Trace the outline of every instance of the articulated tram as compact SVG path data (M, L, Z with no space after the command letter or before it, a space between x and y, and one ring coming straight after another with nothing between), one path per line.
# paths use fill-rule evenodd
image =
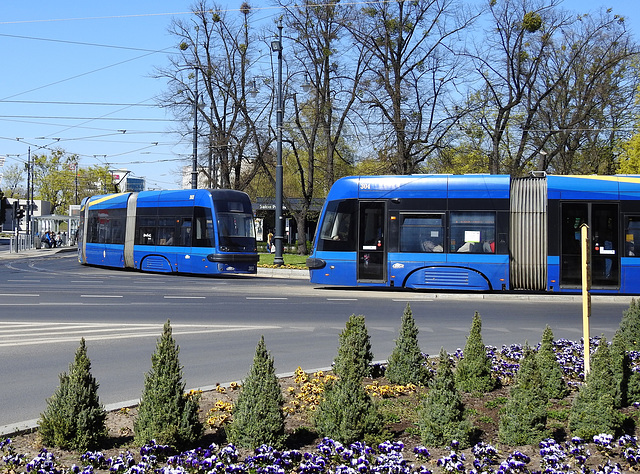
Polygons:
M256 274L258 258L251 202L246 193L232 190L191 189L172 191L150 191L93 196L82 201L80 225L78 233L78 260L83 264L135 269L153 272L209 274Z
M335 183L329 193L321 214L312 254L307 262L313 284L428 289L494 291L499 290L529 290L539 292L579 292L581 285L580 227L586 223L589 227L592 289L593 293L640 294L640 176L546 176L518 178L502 175L411 175L407 176L366 176L342 178Z

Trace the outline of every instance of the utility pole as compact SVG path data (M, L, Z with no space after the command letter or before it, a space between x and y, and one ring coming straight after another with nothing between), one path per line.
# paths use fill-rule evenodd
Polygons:
M283 67L282 20L278 23L279 36L277 41L272 41L271 45L272 51L278 53L278 79L277 102L277 149L276 172L275 223L275 233L274 237L275 243L275 248L274 265L280 266L284 264L283 255L283 218L282 213L283 209L283 176L282 153L283 106L283 92L282 71Z
M192 168L191 189L198 189L197 181L198 179L197 162L197 155L198 151L197 142L198 129L197 124L198 98L198 64L199 62L197 49L198 43L198 26L196 26L196 33L195 56L196 63L195 68L195 88L193 112L194 119L193 126L193 149Z
M32 204L31 206L33 196L31 190L32 183L31 162L31 158L30 147L28 147L27 174L27 197L26 220L26 228L27 238L29 242L27 245L30 248L32 244L32 228L31 230Z

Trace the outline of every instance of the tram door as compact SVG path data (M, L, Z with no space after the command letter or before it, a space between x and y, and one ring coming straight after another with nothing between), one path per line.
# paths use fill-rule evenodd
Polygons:
M618 218L619 214L618 205L611 203L572 203L562 203L561 256L561 285L569 287L579 287L581 283L581 267L580 226L585 222L589 227L589 233L591 252L591 283L593 288L612 287L619 287L620 277L620 266L619 237L618 233L619 225Z
M361 201L359 208L358 264L358 273L357 278L359 282L386 282L386 259L385 230L384 226L385 222L385 202L373 201Z

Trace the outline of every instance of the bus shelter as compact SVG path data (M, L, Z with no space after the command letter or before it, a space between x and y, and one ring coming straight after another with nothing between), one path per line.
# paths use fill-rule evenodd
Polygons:
M76 235L79 225L79 217L77 216L49 215L33 217L33 227L35 231L34 240L36 247L39 247L40 243L40 238L48 231L61 234L63 246L71 246L76 244Z

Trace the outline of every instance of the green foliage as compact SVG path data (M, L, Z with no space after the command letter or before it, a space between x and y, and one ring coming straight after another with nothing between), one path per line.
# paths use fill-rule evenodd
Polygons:
M198 419L199 398L191 394L184 394L185 385L182 379L182 368L179 362L179 348L172 336L171 321L167 321L164 326L162 336L157 340L156 349L151 358L152 364L150 371L146 374L142 396L134 426L136 443L142 445L154 439L160 444L166 444L181 447L193 442L203 433L203 426Z
M616 171L619 174L640 174L640 133L635 133L627 142L622 144L622 152L618 158L618 167Z
M346 376L326 385L324 398L320 403L314 415L314 424L316 429L321 436L329 437L344 444L349 444L377 434L381 431L383 422L375 404L364 388L361 379L351 373Z
M542 26L542 18L538 13L534 12L528 12L524 14L522 25L523 29L529 33L533 33L539 30Z
M283 447L285 438L284 429L284 414L282 408L284 400L279 382L275 372L274 360L267 350L263 335L257 345L252 367L244 382L233 412L233 420L227 431L229 441L241 447L252 448L265 444L278 448Z
M550 327L546 326L542 336L541 346L536 356L540 374L541 374L543 386L549 398L561 399L567 395L569 390L565 380L564 380L562 368L556 358L553 346L553 333Z
M469 335L463 353L463 357L458 364L456 372L456 378L457 386L462 390L468 392L488 392L492 390L496 387L497 381L491 377L491 358L486 354L486 349L481 336L481 318L477 311L474 315Z
M612 367L616 390L615 401L616 407L627 406L636 401L640 401L640 373L630 370L631 363L629 355L629 351L638 351L640 348L640 304L632 298L629 308L623 312L623 316L619 326L613 338L611 347Z
M36 198L51 202L51 213L56 214L66 213L70 204L79 204L84 197L107 192L116 192L112 184L113 179L107 166L97 166L78 168L77 164L80 158L76 155L70 155L62 150L54 150L48 155L34 155L33 160L33 179Z
M449 445L453 440L457 440L462 448L469 446L474 429L472 423L467 419L460 394L457 389L449 357L445 350L441 348L439 363L436 375L430 385L430 389L425 398L420 409L420 427L421 439L424 444L432 446L442 446Z
M320 403L314 417L314 424L320 435L330 437L343 443L350 443L358 440L362 440L367 436L374 436L382 430L382 419L376 406L362 384L362 378L370 374L370 364L373 358L369 336L366 329L364 316L358 316L352 315L346 323L346 327L339 336L338 354L334 360L334 373L339 379L326 385L324 398Z
M613 377L611 354L606 339L602 338L598 347L591 360L591 370L587 376L585 382L581 387L573 403L569 417L569 428L573 436L589 439L598 434L603 433L615 434L621 428L622 420L620 415L615 408L616 389Z
M500 420L498 436L501 442L513 446L538 443L550 435L546 428L548 396L542 378L535 353L527 346L520 364L520 368L516 377L516 382L510 391L510 396Z
M99 401L97 391L99 386L91 372L91 363L87 355L85 341L83 337L75 355L74 361L70 364L68 374L63 372L59 376L60 384L53 396L47 400L47 407L41 415L39 422L39 432L45 445L80 451L98 448L108 433L105 424L106 413Z
M334 362L333 370L335 375L340 378L351 377L359 380L370 375L371 371L370 365L373 359L370 340L363 315L351 315L346 324L346 328L340 333L338 352Z
M430 377L430 373L418 344L418 330L409 304L407 304L401 319L401 325L398 339L396 341L396 345L388 361L386 376L391 383L405 385L410 383L423 385L426 384Z
M640 350L640 303L632 298L629 308L623 312L623 315L619 326L616 332L616 336L624 343L624 349L627 351L636 351Z

